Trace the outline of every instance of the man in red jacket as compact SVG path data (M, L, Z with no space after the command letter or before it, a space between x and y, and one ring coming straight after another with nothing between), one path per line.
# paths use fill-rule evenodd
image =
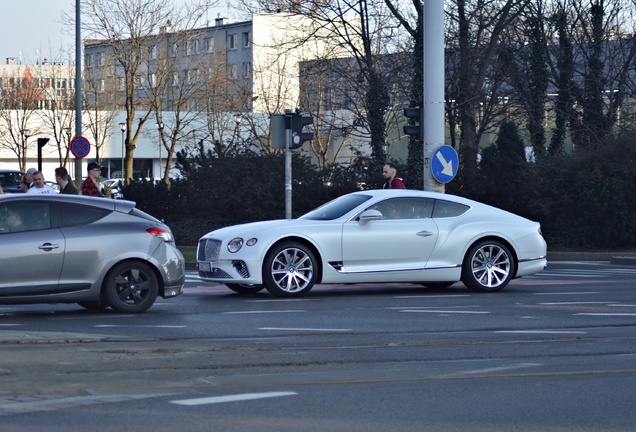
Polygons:
M81 194L91 196L98 197L102 197L104 196L99 189L98 186L101 175L101 166L94 162L89 163L87 168L88 172L88 177L84 181L81 186Z
M388 162L383 166L383 176L385 180L383 187L383 189L406 189L403 179L397 176L397 167L394 163Z

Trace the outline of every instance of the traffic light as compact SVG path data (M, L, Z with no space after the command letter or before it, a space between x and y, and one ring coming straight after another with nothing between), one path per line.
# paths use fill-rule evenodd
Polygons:
M423 104L420 102L419 106L411 107L404 107L404 116L407 118L408 124L403 127L403 133L410 136L419 141L422 142L424 141L424 115Z
M48 143L50 139L48 138L38 138L38 170L42 172L42 147L43 147Z
M295 149L301 147L304 142L313 140L314 136L314 132L303 132L302 130L304 126L313 125L314 117L312 116L303 116L301 113L297 112L291 115L291 124L292 134L290 146L291 149Z

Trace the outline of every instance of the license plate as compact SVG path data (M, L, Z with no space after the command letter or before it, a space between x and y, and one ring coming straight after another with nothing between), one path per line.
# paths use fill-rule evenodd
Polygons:
M198 270L202 272L210 272L211 270L211 264L208 262L202 262L198 263Z

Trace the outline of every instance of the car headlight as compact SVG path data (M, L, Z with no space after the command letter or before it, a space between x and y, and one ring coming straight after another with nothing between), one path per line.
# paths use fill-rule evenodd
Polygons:
M251 238L247 240L246 243L247 246L252 246L256 244L257 243L257 239L255 238Z
M243 239L241 238L235 238L228 242L227 248L230 253L235 253L239 251L242 247L243 243Z

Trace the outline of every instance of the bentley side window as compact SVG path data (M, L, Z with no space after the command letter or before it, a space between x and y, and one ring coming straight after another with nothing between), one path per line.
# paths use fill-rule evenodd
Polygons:
M432 217L435 218L441 218L456 217L468 211L469 207L465 205L449 201L438 199L440 200L435 200L435 205Z

